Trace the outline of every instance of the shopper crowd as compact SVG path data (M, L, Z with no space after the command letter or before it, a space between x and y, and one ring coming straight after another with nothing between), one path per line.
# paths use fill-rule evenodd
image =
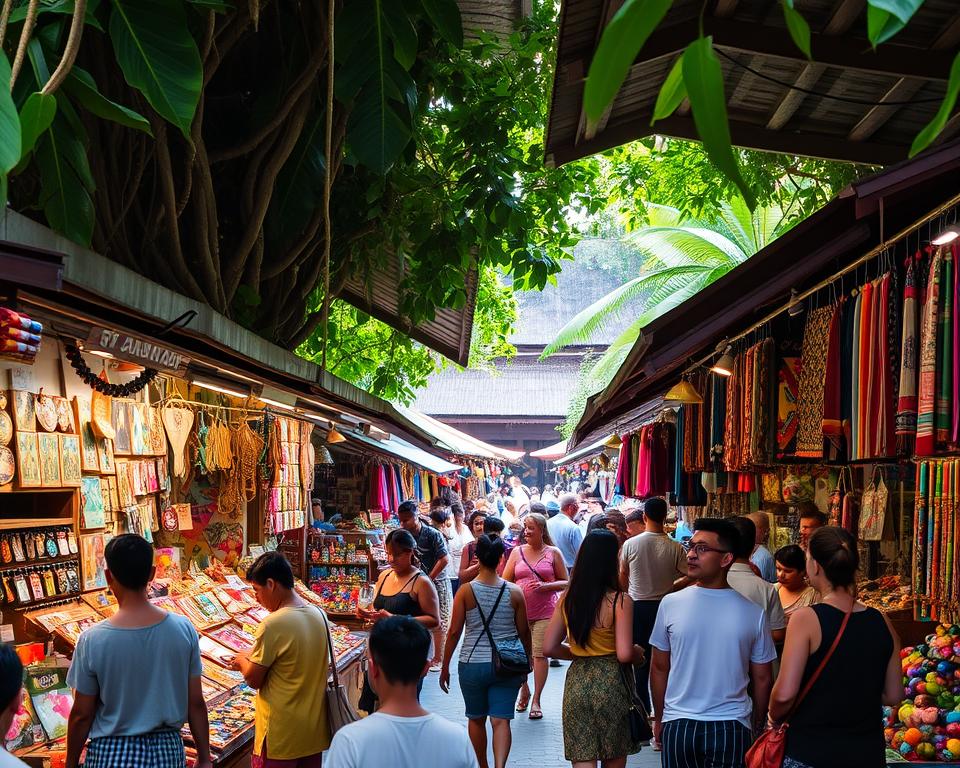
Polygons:
M329 716L330 633L323 611L299 599L290 563L278 552L266 552L248 569L247 578L269 616L257 629L255 647L233 659L233 666L257 692L252 768L320 768L357 768L388 763L403 768L488 766L489 743L495 768L507 766L512 742L511 722L519 711L538 721L551 711L543 696L551 660L570 660L561 707L564 758L575 766L619 768L646 743L660 751L663 768L739 768L756 737L787 722L785 768L878 767L885 765L880 705L899 703L902 693L898 638L884 615L856 601L857 548L851 535L808 510L801 521L800 543L769 552L767 515L694 521L692 537L678 543L664 531L669 506L657 497L625 514L590 496L506 485L491 498L464 502L450 494L435 500L427 517L410 501L398 508L399 527L385 539L389 566L377 580L373 605L362 615L372 623L363 705L369 716L347 725ZM211 765L198 636L187 621L153 606L146 596L153 571L153 548L137 535L121 535L106 548L107 580L120 605L116 615L81 634L67 680L76 692L67 735L67 768L120 766L182 767L186 758L179 730L189 723L199 768ZM467 729L425 710L419 702L424 681L437 671L440 689L450 693L454 655ZM7 728L21 701L19 660L8 646L0 646L0 728ZM0 768L23 764L0 749ZM847 685L849 669L857 669L857 686Z

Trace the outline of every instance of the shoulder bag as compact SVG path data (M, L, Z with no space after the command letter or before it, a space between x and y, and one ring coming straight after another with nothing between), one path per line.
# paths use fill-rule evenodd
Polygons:
M326 691L326 708L329 727L331 737L344 726L360 720L359 715L349 701L345 688L340 682L333 647L333 642L328 619L325 613L321 611L325 626L327 638L330 670L333 679L328 680Z
M472 583L471 585L477 609L483 624L483 630L489 640L496 678L511 678L521 675L526 675L530 673L531 667L526 651L519 638L507 640L495 641L490 628L490 623L505 593L507 585L504 581L489 617L485 616ZM470 654L471 659L480 639L479 635Z
M637 694L632 672L633 666L618 664L620 676L627 694L629 705L627 716L630 736L633 743L650 741L653 737L653 732L651 727L648 713L644 704Z
M837 648L847 626L852 610L852 605L851 610L846 613L840 628L832 644L822 660L794 702L787 716L777 728L769 728L761 734L747 752L745 756L745 768L781 768L785 757L786 739L789 718L794 714L802 701L812 688Z

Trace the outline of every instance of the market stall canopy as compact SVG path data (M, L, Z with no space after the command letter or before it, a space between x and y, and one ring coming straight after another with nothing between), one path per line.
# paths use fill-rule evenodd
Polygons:
M960 140L852 184L830 203L690 299L647 324L611 383L602 391L588 399L586 409L574 432L574 444L582 443L612 429L621 429L637 408L664 393L691 362L714 350L718 343L788 302L792 288L801 291L836 272L836 268L866 253L900 229L905 228L957 193L957 172L960 167Z
M454 455L514 463L517 462L525 455L524 451L511 450L486 443L425 414L413 408L401 406L396 406L401 413L409 420L434 437L439 447L445 445Z
M622 0L563 0L552 100L545 147L547 164L560 165L652 134L699 139L687 101L674 114L651 125L654 106L663 83L684 48L697 37L700 23L706 35L711 35L721 63L733 144L747 148L882 165L904 160L914 137L934 115L944 94L955 48L960 41L960 8L955 0L924 0L909 23L893 40L873 50L867 39L866 4L863 0L835 0L796 2L810 26L813 61L807 60L789 36L780 3L746 0L676 1L640 52L610 107L601 118L595 135L588 137L582 107L585 78L604 28L622 4ZM960 131L960 115L952 117L939 140L944 142Z
M468 365L478 281L477 269L470 270L465 281L466 303L461 309L442 308L436 310L434 319L414 325L409 322L401 309L403 283L405 276L405 266L402 260L388 259L386 263L378 266L365 275L355 275L348 280L338 297L463 366Z
M207 374L223 377L227 388L266 384L289 406L315 412L327 420L354 425L367 421L391 432L398 432L426 446L433 446L434 439L388 403L321 369L315 364L261 338L205 305L190 299L82 247L26 217L6 209L0 212L0 263L13 268L3 276L17 288L17 300L30 306L32 312L59 317L50 330L86 339L92 327L103 326L153 339L159 334L170 347L198 361L215 361L217 367L205 366ZM62 270L62 286L54 279L44 285L38 278L52 271ZM62 266L52 265L50 256L59 255ZM189 317L189 323L175 324L170 321ZM31 259L34 249L38 249L37 259Z
M345 430L341 433L347 438L347 442L353 442L387 455L392 456L416 465L436 474L445 474L458 471L463 467L445 460L394 436L390 436L383 440L374 438L353 430ZM338 447L346 447L342 442Z
M540 459L546 461L558 459L566 453L567 449L567 441L564 440L530 453L530 457Z
M564 466L573 462L592 458L602 453L606 450L616 453L616 449L611 449L608 445L616 435L611 433L602 439L585 446L579 448L567 454L562 456L554 461L555 466Z

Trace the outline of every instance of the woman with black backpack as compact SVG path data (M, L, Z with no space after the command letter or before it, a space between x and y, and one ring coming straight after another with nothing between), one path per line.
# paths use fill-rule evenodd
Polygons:
M456 594L439 683L444 692L449 692L451 656L466 628L459 659L458 674L468 720L468 732L481 768L488 768L486 719L491 718L495 768L506 767L512 741L510 725L518 692L530 669L531 639L523 593L520 588L500 578L496 571L506 548L499 536L484 534L476 541L476 555L479 566L478 576Z

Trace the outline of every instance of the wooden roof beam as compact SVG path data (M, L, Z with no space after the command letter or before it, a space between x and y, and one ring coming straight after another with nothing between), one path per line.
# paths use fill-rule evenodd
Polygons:
M865 0L841 0L835 8L830 19L823 29L824 35L840 35L847 31L853 24L865 6ZM801 91L790 89L786 94L766 125L769 130L781 130L789 121L800 107L807 95ZM795 86L809 90L814 87L827 68L819 63L809 62L804 65L795 82Z
M924 86L924 81L913 78L900 78L883 96L879 104L869 108L847 136L850 141L863 141L868 139L902 108L902 104L890 105L883 102L901 102L909 100ZM960 41L960 14L957 14L930 46L932 50L947 50L955 48Z

